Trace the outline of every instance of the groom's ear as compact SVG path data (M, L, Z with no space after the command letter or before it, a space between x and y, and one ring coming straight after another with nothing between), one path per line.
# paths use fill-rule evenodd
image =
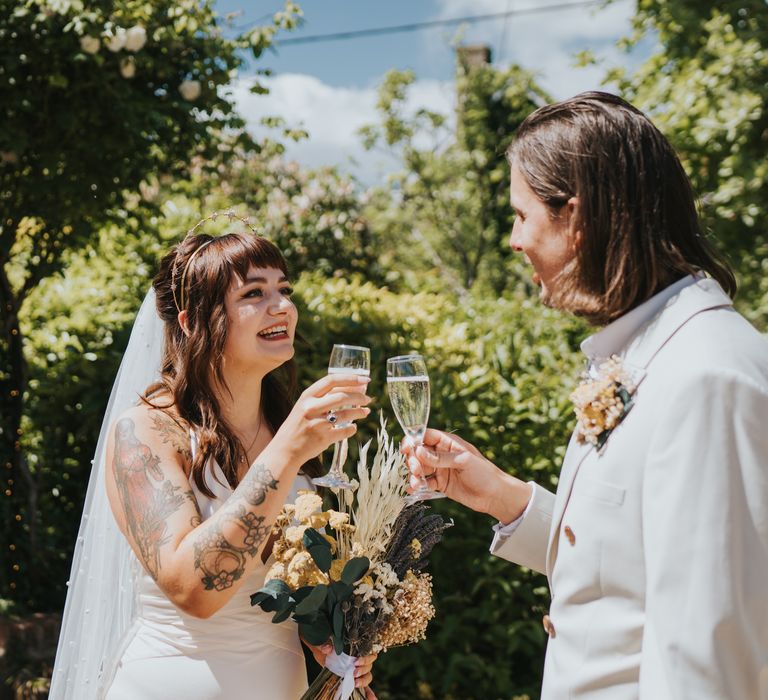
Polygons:
M580 202L578 196L574 196L569 198L566 204L566 214L569 228L572 239L571 244L574 252L580 248L583 238L583 234L581 226L580 213Z
M191 335L188 324L188 315L187 310L183 310L179 312L177 319L180 326L184 334L188 337Z

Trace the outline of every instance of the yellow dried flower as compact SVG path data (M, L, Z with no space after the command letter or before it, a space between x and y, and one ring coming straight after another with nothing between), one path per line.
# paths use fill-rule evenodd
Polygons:
M332 510L327 511L329 518L330 526L335 529L340 529L342 525L348 524L350 518L349 513L343 513Z
M325 527L328 523L329 518L327 512L319 512L311 515L307 522L313 528L318 530Z
M302 538L308 526L306 525L300 525L287 528L285 532L285 538L288 543L293 546L300 547L302 544Z
M307 523L312 515L322 507L322 498L313 491L301 491L294 504L295 508L294 515L301 523Z
M283 563L288 564L301 549L294 547L286 547L282 552L280 557L274 557Z
M416 642L425 638L428 622L436 615L432 602L432 583L430 575L424 573L416 575L409 571L392 601L393 611L381 631L377 642L374 646L374 651L384 651L392 647Z
M285 564L281 562L275 562L267 572L265 576L265 581L268 581L272 579L278 579L285 582L287 581L287 572Z
M345 566L348 561L347 559L336 559L332 561L330 569L328 573L330 579L336 581L340 581L343 570Z
M330 545L332 555L336 554L338 546L336 539L331 536L326 534L322 534L322 535Z
M420 556L422 547L420 541L415 537L410 544L410 549L411 555L414 560L418 560Z

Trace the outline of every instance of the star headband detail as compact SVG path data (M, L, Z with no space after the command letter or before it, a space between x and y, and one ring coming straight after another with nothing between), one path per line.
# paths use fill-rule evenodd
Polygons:
M179 292L179 298L177 299L176 291L177 287L175 278L176 276L176 266L175 261L172 270L172 278L171 289L175 305L179 313L185 309L185 289L187 273L196 256L211 243L217 239L215 237L201 245L191 254L182 272L180 283L178 286ZM224 211L216 211L196 223L192 228L187 231L183 240L196 233L199 228L209 221L214 222L221 216L226 216L230 223L235 220L238 220L246 225L254 234L258 235L258 231L250 222L249 217L242 217L238 215L231 209Z

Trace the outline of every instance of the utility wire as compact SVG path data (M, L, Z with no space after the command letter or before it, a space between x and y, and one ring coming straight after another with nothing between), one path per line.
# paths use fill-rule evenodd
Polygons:
M433 27L457 25L465 23L472 23L515 16L536 14L604 4L606 0L585 0L578 2L563 3L496 13L428 21L419 23L374 28L301 37L293 37L274 41L276 46L280 46L352 39L361 37L416 31Z

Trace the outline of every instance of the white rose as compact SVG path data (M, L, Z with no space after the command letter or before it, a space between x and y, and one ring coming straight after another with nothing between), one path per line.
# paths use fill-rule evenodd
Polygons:
M179 91L181 95L186 101L195 101L201 94L201 85L199 81L195 80L184 80L179 86Z
M111 36L107 37L106 45L109 50L113 52L118 52L123 49L126 43L126 31L123 29L118 27Z
M92 36L87 35L80 38L80 45L82 51L88 54L95 54L99 52L100 46L100 39Z
M120 62L120 72L123 77L127 79L131 79L135 76L136 70L135 61L133 57L125 57Z
M125 48L127 51L136 52L140 50L146 43L147 37L146 29L141 26L137 25L127 30L125 37Z

